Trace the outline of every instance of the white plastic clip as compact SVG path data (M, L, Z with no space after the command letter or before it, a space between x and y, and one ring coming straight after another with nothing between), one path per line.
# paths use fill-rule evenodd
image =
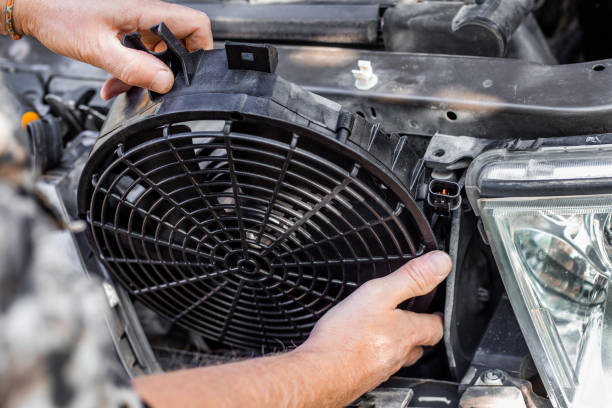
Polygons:
M378 77L373 72L370 60L359 60L358 62L359 70L352 70L352 73L355 79L355 88L362 90L366 90L370 89L376 85L378 81Z

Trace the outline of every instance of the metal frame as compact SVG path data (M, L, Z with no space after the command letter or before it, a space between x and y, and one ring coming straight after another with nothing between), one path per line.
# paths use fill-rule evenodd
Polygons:
M384 124L387 131L434 136L438 132L446 135L496 139L528 139L608 133L612 131L612 86L612 60L564 65L545 65L517 60L491 58L403 53L395 53L316 47L280 46L277 73L284 78L341 104L347 109L359 112ZM370 60L374 71L378 78L378 84L368 91L356 90L351 72L357 65L357 60Z
M342 48L299 46L278 46L279 62L276 73L310 91L333 100L345 107L375 121L383 123L387 131L413 135L433 136L436 132L452 136L467 136L480 138L501 139L557 137L596 134L612 132L612 87L606 86L612 82L612 60L566 65L545 65L517 60L493 58L404 53L393 53ZM100 80L100 71L53 54L29 38L34 49L22 64L16 64L0 58L0 70L13 73L17 82L19 73L34 72L42 81L58 77ZM366 91L356 89L351 71L360 59L370 60L379 79L377 85ZM0 47L7 46L8 40L0 39ZM41 62L48 66L33 65Z

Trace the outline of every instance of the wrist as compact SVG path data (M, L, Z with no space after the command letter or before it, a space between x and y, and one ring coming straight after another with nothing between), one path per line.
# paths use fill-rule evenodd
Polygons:
M335 392L343 392L353 397L345 403L348 403L369 390L373 388L387 378L380 378L379 370L375 367L374 362L366 362L362 360L360 353L355 350L349 349L341 349L337 348L331 349L306 342L288 354L294 354L296 359L302 361L302 366L309 366L316 367L316 374L323 384L332 384ZM342 390L336 387L340 378L343 385Z
M16 34L23 35L33 35L33 26L32 21L33 17L31 11L33 9L32 4L32 0L16 0L13 9L13 27ZM0 0L3 4L2 7L6 8L6 0ZM6 24L4 24L4 29L6 32Z
M347 378L343 373L350 373L355 387L363 393L373 388L386 380L401 367L399 360L387 353L381 353L378 347L372 345L360 346L355 344L349 345L345 345L337 344L332 347L325 344L319 344L308 339L307 341L293 351L315 356L320 360L329 361L334 368L338 371L342 378Z
M7 4L7 0L0 0L0 14L1 18L0 29L0 35L7 35L8 31L5 20L5 16Z

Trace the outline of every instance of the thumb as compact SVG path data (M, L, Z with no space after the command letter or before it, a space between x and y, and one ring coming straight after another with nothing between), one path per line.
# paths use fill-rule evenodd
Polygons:
M381 300L388 303L391 302L393 307L395 307L407 299L424 295L430 292L441 282L446 278L450 271L452 266L451 258L445 253L441 251L433 251L411 261L404 265L394 272L384 277L375 280L375 285L381 285L376 292L383 295Z
M101 54L98 66L111 74L125 84L148 89L154 92L161 93L166 93L172 88L174 81L173 73L167 65L157 58L143 51L131 49L124 46L116 39L113 39L105 51Z

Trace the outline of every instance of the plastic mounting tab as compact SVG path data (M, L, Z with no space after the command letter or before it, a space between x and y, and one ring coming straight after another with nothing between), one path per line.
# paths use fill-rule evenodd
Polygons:
M229 69L236 70L250 70L271 73L275 72L278 62L278 53L276 48L270 45L264 44L252 44L232 42L225 42L225 47Z
M176 76L179 71L182 72L186 85L190 86L204 51L201 49L190 53L163 22L162 22L150 28L151 32L163 40L167 44L167 49L162 52L156 52L152 51L145 46L142 41L141 35L137 32L130 33L125 35L122 40L122 44L129 48L146 52L156 57L169 66Z

